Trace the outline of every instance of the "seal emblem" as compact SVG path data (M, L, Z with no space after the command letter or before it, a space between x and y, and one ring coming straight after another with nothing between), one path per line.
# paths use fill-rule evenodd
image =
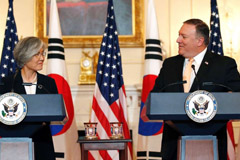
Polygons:
M185 110L189 118L196 122L201 123L205 123L209 121L216 115L217 109L217 102L215 98L211 93L204 90L199 90L190 94L187 98L185 104Z
M12 93L6 93L0 96L0 121L5 124L8 125L15 125L21 122L25 117L27 113L27 106L26 102L23 97L16 93L10 92Z

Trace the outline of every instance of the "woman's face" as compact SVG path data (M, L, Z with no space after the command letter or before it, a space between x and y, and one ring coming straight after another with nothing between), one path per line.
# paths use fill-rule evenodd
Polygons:
M41 48L38 53L37 53L32 57L30 61L28 61L25 65L25 67L29 69L29 70L38 71L42 70L44 61L45 59L46 54L42 48Z

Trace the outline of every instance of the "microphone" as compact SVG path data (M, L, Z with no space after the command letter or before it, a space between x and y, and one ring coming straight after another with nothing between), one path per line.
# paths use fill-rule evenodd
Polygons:
M38 84L28 83L22 83L23 86L29 86L36 85Z
M167 88L172 86L179 85L187 83L187 81L185 80L183 81L179 81L172 83L169 84L163 87L159 92L161 92Z
M198 91L200 89L200 85L197 75L195 68L195 65L193 65L191 66L193 70L195 75L196 81L198 85L197 84L198 88L197 87Z
M38 89L42 90L42 89L48 93L48 94L52 94L45 88L47 87L44 87L44 86L40 84L26 83L22 83L23 86L29 86L36 85Z
M212 82L203 82L203 84L201 85L206 86L218 86L226 89L232 92L234 91L229 87L225 85Z

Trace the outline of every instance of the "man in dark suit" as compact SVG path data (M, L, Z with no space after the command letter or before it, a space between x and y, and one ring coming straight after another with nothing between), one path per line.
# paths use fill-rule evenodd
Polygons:
M186 21L185 21L179 31L179 35L177 39L178 46L178 51L179 55L166 59L164 62L158 77L155 82L155 85L152 92L184 92L184 85L168 85L173 83L182 81L184 76L184 72L186 67L189 62L189 59L194 59L192 63L195 67L197 76L196 78L193 69L190 78L191 79L187 82L190 83L190 88L187 92L191 92L195 91L199 89L203 89L212 92L225 92L230 90L235 91L240 91L240 77L235 60L229 57L221 56L206 50L209 42L209 29L207 25L202 21L198 19L191 19ZM163 160L175 160L177 157L177 140L180 134L170 127L168 124L164 123L164 127L162 145L162 152ZM227 160L227 149L226 126L216 133L218 139L218 143L219 159L223 160ZM215 84L220 84L223 86L217 85L201 85L205 82L212 82Z

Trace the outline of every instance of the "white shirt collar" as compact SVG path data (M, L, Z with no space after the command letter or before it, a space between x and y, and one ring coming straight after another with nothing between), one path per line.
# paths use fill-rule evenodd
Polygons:
M200 65L204 57L207 50L207 48L206 48L196 56L194 58L195 64L196 62L199 66Z
M194 64L196 64L200 66L201 63L204 57L207 50L207 48L204 49L204 50L194 57L193 56L194 60ZM185 60L184 64L187 64L188 62L188 58L185 58Z
M193 57L194 59L194 60L193 64L195 65L195 69L196 73L197 73L199 69L203 59L206 53L207 49L206 47L202 52L200 52L197 56ZM191 74L190 87L191 87L195 78L195 75L193 71ZM185 67L188 62L188 58L185 58L183 69L183 73L184 73Z

